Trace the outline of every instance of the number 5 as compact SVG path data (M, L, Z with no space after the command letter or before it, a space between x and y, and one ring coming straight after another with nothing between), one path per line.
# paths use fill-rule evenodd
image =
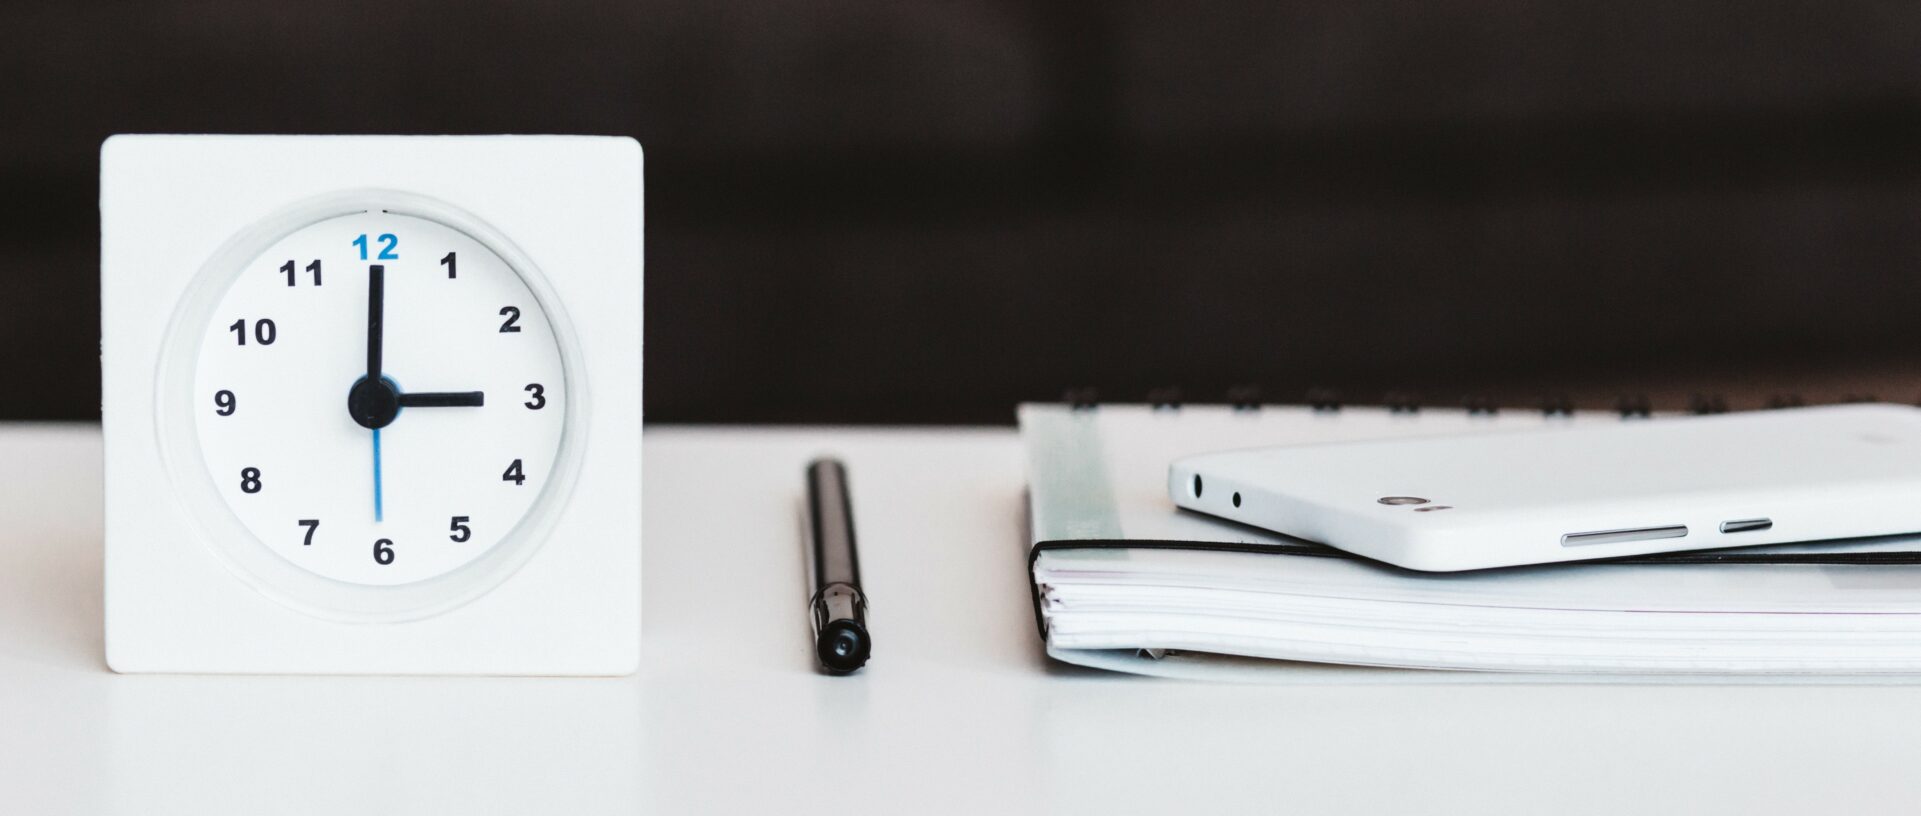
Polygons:
M471 530L467 523L471 518L467 516L453 516L451 522L450 529L452 533L449 537L454 543L462 543L468 541L471 537Z

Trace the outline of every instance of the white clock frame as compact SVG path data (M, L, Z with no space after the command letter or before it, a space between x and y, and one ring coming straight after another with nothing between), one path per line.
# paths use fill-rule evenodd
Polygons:
M111 137L101 148L103 429L106 447L106 657L117 672L167 672L616 675L637 669L639 644L642 267L642 153L634 140L614 137L164 136ZM550 316L567 378L566 425L553 478L526 519L490 552L445 576L393 587L355 585L310 574L265 549L215 495L201 461L189 411L192 361L206 317L241 266L279 237L322 219L373 207L426 217L467 233L513 266Z

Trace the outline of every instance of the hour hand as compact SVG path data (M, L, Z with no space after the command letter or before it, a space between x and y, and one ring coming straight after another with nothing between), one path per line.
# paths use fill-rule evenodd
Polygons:
M482 407L484 403L484 393L479 390L469 392L411 392L403 393L398 396L398 406L403 407Z

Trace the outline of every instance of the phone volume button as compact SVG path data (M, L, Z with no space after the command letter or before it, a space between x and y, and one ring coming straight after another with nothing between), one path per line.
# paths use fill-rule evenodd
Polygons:
M1762 531L1771 529L1773 525L1772 519L1767 518L1749 519L1725 521L1719 525L1719 531L1724 534L1734 533Z
M1572 533L1564 534L1561 541L1563 546L1574 546L1621 543L1687 537L1689 530L1685 525L1669 525L1665 526Z

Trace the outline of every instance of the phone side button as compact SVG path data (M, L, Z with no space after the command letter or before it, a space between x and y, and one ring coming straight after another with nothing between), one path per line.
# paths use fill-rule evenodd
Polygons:
M1719 525L1719 531L1724 534L1746 532L1770 530L1773 525L1772 519L1767 518L1749 519L1725 521Z
M1598 531L1563 534L1561 541L1562 546L1572 546L1621 543L1686 537L1689 529L1684 525L1670 525L1666 526Z

